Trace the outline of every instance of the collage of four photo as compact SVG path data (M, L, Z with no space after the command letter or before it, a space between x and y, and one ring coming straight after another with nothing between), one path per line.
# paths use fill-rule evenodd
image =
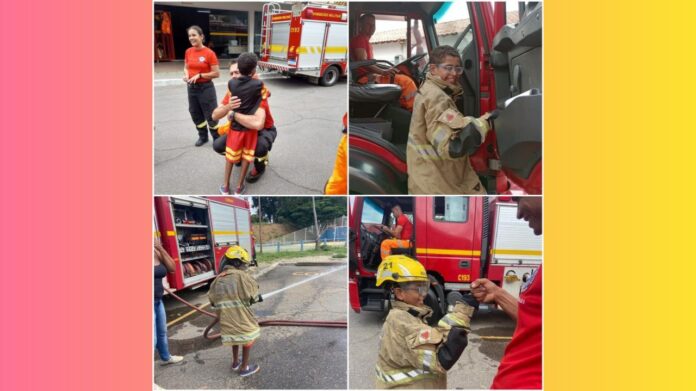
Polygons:
M539 2L243 2L153 2L154 189L153 206L153 336L155 389L490 389L542 389L542 177L543 5Z

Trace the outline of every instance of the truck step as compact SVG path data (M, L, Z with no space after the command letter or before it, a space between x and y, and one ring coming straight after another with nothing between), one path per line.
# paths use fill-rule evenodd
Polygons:
M369 311L384 311L385 309L385 301L383 298L371 297L367 300L367 305L362 306L362 310Z

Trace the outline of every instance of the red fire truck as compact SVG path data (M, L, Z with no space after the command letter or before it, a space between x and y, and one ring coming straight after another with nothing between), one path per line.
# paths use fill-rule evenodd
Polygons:
M346 76L348 44L347 11L345 7L335 5L294 3L291 10L282 9L279 3L264 4L262 16L262 42L261 59L258 64L261 69L280 71L283 75L308 77L319 82L323 86L335 85L340 76Z
M176 271L168 274L166 281L170 289L175 290L199 286L214 278L219 271L220 261L228 247L232 245L239 245L247 250L255 261L255 255L250 216L250 205L244 199L233 197L209 197L174 196L170 197L154 197L154 208L153 225L155 237L161 241L163 246L175 261Z
M398 203L413 225L412 247L407 249L393 249L392 254L402 253L417 258L425 267L431 279L431 288L425 301L435 312L433 319L439 319L446 307L446 294L450 291L469 291L471 282L482 277L490 279L517 297L521 285L541 263L542 247L542 236L536 236L525 221L516 219L517 205L508 198L453 196L437 197L351 197L349 207L350 248L349 294L351 307L357 312L364 310L385 310L387 294L382 288L375 287L375 273L381 261L380 242L389 237L378 229L378 224L389 225L394 223L390 208Z

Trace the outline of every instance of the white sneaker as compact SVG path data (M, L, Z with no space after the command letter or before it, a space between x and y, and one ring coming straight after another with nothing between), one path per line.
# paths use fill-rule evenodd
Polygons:
M178 363L182 361L183 361L184 357L182 356L178 356L172 355L168 361L164 361L160 364L162 365L166 365Z

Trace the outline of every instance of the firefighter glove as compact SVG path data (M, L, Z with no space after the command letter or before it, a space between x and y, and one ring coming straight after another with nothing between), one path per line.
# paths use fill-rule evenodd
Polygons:
M453 158L459 158L473 154L480 145L482 141L481 138L481 134L477 131L472 123L469 123L468 125L454 134L449 146L449 155Z
M439 349L437 353L439 363L445 370L449 370L454 365L461 355L468 344L468 340L467 336L468 332L464 329L458 328L453 328L449 333L446 341Z

